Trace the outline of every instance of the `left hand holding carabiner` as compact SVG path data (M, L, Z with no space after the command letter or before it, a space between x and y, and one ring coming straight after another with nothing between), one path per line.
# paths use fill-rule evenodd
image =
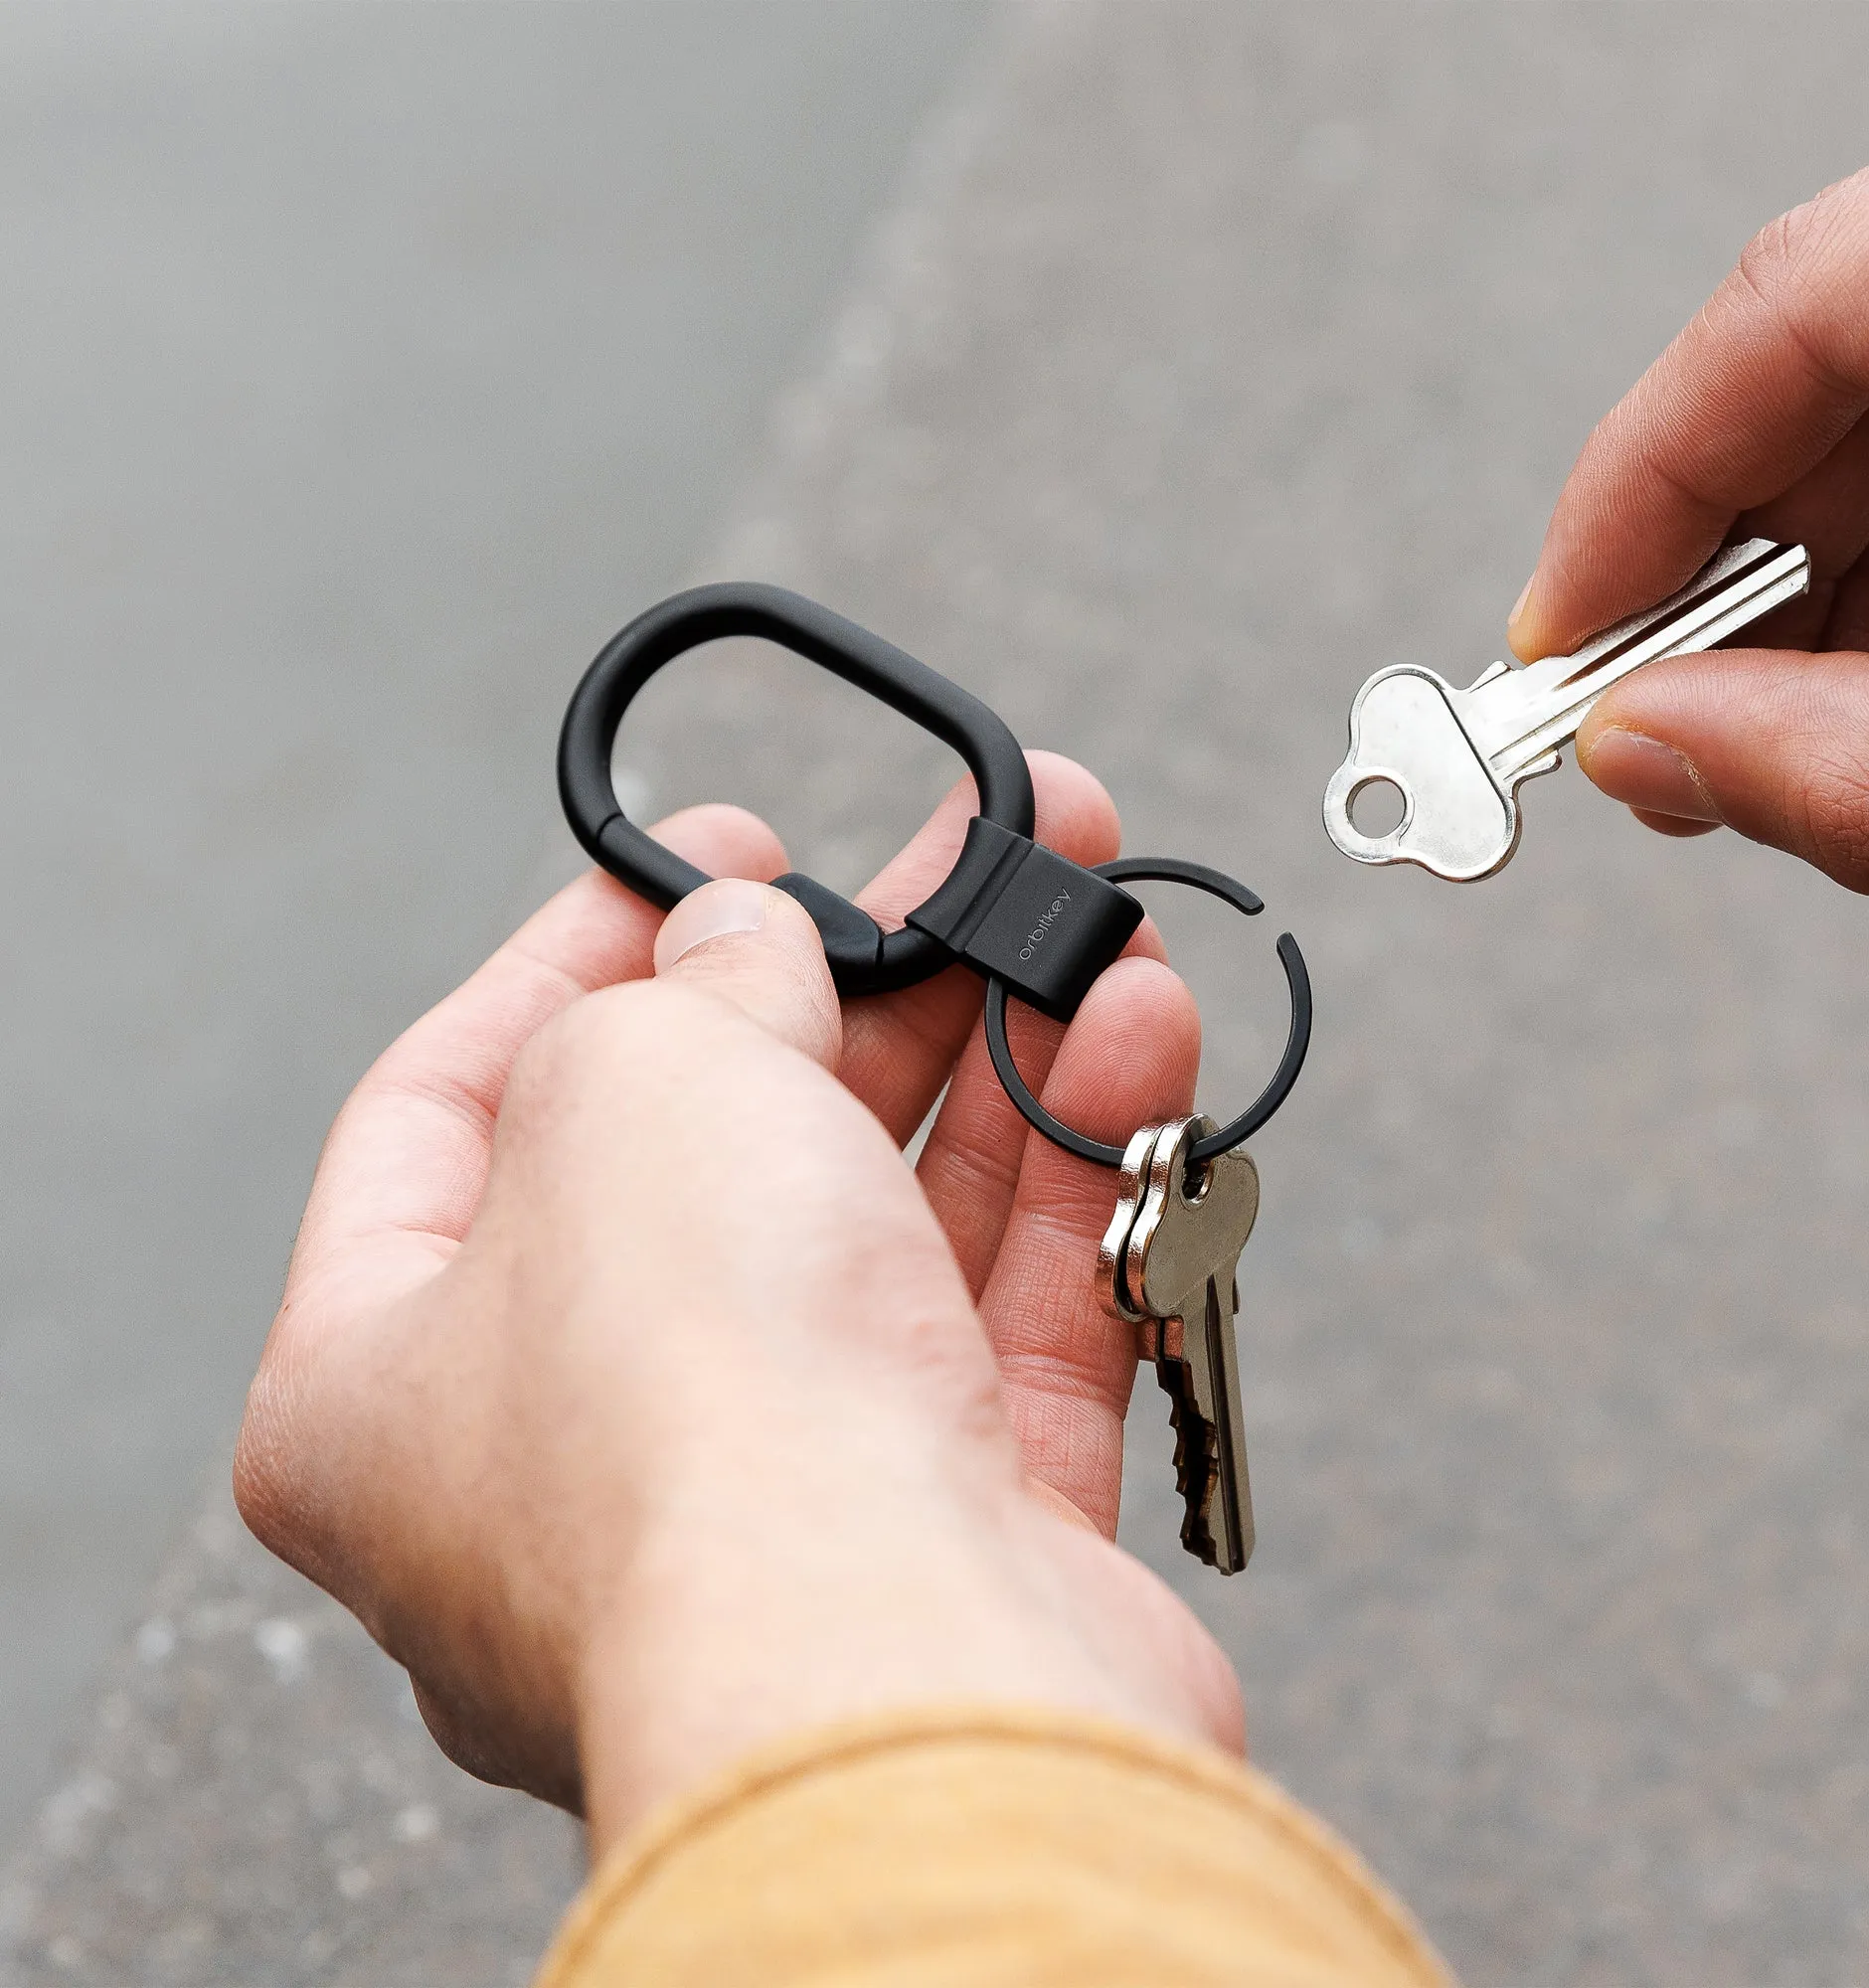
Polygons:
M1092 1279L1109 1192L1104 1174L1030 1134L995 1080L977 1027L981 982L959 966L901 992L836 1006L811 927L787 898L760 940L701 945L638 997L619 987L650 976L662 914L600 874L575 883L382 1058L343 1110L325 1151L242 1438L241 1506L263 1540L347 1602L412 1673L436 1737L473 1770L592 1810L603 1835L623 1829L647 1803L772 1733L866 1703L961 1693L1076 1705L1238 1748L1238 1690L1220 1652L1165 1587L1111 1545L1134 1343L1099 1306ZM1022 1015L1021 1062L1055 1109L1109 1136L1188 1108L1199 1048L1194 1006L1145 926L1085 1002L1071 1031ZM1113 855L1118 827L1106 795L1081 768L1035 754L1040 834L1081 863ZM733 809L677 815L657 833L710 872L768 878L785 862L769 830ZM864 897L885 922L951 863L971 803L957 791ZM913 1193L890 1150L919 1124L946 1083ZM622 1763L622 1780L583 1784L596 1759Z

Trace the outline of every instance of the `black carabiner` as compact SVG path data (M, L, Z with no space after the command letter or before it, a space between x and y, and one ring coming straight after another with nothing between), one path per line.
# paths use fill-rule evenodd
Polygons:
M689 650L716 639L745 635L769 640L842 678L908 717L958 752L974 776L980 804L952 873L898 931L885 933L864 911L810 877L792 872L773 881L808 911L820 929L835 984L846 996L885 993L914 985L959 960L1004 976L1020 995L1058 1019L1068 1020L1096 976L1117 955L1143 914L1137 901L1033 841L1035 797L1022 747L998 714L925 664L820 604L767 583L728 581L680 592L637 617L601 650L574 694L559 741L558 778L565 811L579 842L597 864L664 911L710 879L628 822L616 799L609 764L614 736L631 701L658 670Z
M1048 1113L1018 1076L1006 1038L1005 1001L1011 992L1054 1019L1069 1023L1097 977L1117 958L1144 915L1140 902L1117 887L1120 879L1165 878L1208 891L1250 913L1262 909L1256 895L1223 874L1192 863L1131 857L1090 870L1034 842L1035 797L1023 750L1003 721L980 701L896 647L810 599L758 581L700 586L668 598L627 624L599 653L575 691L560 737L557 775L565 813L580 844L599 866L663 911L711 880L629 822L616 799L610 768L614 737L632 699L659 669L695 647L726 637L765 638L833 673L903 714L957 751L973 773L980 803L950 874L896 931L885 933L866 911L807 876L792 872L773 881L808 911L820 931L835 985L843 995L881 994L913 986L959 960L987 977L986 1037L999 1079L1027 1121L1066 1150L1105 1165L1120 1166L1123 1151L1078 1133ZM1195 1144L1191 1157L1203 1162L1241 1142L1274 1114L1294 1082L1308 1047L1311 1013L1308 977L1295 940L1286 932L1277 941L1293 1001L1290 1036L1277 1074L1248 1112Z
M1027 839L1034 828L1034 793L1023 751L1007 726L987 706L906 653L817 603L775 586L751 581L699 586L667 598L626 625L596 657L573 696L560 739L557 775L565 812L579 842L597 864L664 911L709 880L703 872L654 841L622 814L609 770L612 742L630 702L657 671L694 647L736 635L766 639L835 674L905 715L956 750L974 775L982 818ZM836 986L847 995L882 993L913 985L951 964L953 955L934 935L912 925L885 934L863 911L816 881L793 873L775 882L804 906L820 928Z

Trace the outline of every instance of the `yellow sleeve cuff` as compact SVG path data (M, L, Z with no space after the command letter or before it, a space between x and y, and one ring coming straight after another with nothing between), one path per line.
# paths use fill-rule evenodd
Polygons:
M1344 1843L1271 1780L1249 1767L1109 1723L1048 1712L970 1708L900 1715L800 1737L757 1755L654 1820L607 1859L569 1914L534 1988L1132 1988L1158 1982L1188 1988L1448 1988L1452 1979L1405 1910Z

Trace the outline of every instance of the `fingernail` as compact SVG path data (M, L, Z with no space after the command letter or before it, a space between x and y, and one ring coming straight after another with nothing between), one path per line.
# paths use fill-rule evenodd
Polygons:
M1639 733L1612 726L1579 743L1579 760L1590 779L1610 797L1637 807L1683 819L1719 823L1723 818L1691 760L1674 747Z
M676 905L661 924L654 946L654 967L659 975L693 949L718 937L759 931L765 921L767 886L750 880L724 879L707 884Z
M1537 581L1537 575L1535 571L1521 590L1507 619L1507 636L1509 644L1522 661L1536 660L1529 646L1528 637L1522 625Z

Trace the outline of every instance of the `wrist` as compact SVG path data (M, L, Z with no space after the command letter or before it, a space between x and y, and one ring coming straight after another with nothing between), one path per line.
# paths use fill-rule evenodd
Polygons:
M891 1443L873 1421L856 1441L816 1444L733 1473L737 1486L762 1485L758 1498L739 1497L718 1471L695 1483L665 1487L630 1552L628 1569L593 1625L578 1666L577 1731L593 1856L596 1858L653 1809L744 1753L804 1729L935 1702L1017 1703L1089 1712L1150 1726L1164 1722L1076 1621L1060 1580L1056 1535L1076 1530L1027 1499L1010 1458L982 1446L958 1472L917 1461L912 1430ZM1078 1532L1084 1549L1110 1554L1103 1540Z

